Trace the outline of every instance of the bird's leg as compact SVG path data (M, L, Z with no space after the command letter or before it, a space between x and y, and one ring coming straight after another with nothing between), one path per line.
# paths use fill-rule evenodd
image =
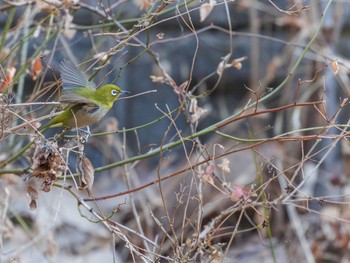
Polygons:
M64 134L67 130L68 129L64 128L61 133L55 135L54 137L54 141L56 141L56 142L60 140L63 136Z
M82 129L80 129L78 130L86 134L84 135L86 136L82 136L81 141L83 144L87 142L91 134L89 126L86 126L86 130Z

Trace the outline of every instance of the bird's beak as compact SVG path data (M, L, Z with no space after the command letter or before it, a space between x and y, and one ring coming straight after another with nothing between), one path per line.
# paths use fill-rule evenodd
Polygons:
M122 89L121 94L132 94L128 91L125 91L123 90Z

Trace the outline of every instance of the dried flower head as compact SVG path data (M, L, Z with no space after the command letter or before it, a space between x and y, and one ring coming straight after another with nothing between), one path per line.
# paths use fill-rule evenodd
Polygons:
M37 206L38 190L46 192L50 191L53 184L58 178L62 176L66 168L65 163L62 157L58 147L56 143L49 143L43 140L39 140L35 142L35 147L33 155L30 159L31 165L31 172L28 177L27 182L27 188L26 192L30 200L30 208L34 210Z

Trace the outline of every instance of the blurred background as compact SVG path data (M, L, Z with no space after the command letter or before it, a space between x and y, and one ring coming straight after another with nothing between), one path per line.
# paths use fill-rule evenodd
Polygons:
M0 5L0 122L0 249L2 262L175 262L348 262L350 234L348 209L350 148L348 139L349 115L349 18L350 4L346 1L240 0L232 1L208 0L171 1L143 0L96 1L59 0L4 1ZM92 135L82 147L75 130L56 142L55 137L62 129L50 129L43 138L37 129L59 110L58 99L60 92L60 62L68 58L99 87L109 82L131 92L130 96L119 99L105 118L90 127ZM83 154L89 160L84 163L90 169L88 180L93 180L88 190L80 189L76 166ZM60 159L58 167L44 166L55 177L48 179L42 170L36 176L37 162L49 157ZM36 141L30 149L12 159L30 140Z

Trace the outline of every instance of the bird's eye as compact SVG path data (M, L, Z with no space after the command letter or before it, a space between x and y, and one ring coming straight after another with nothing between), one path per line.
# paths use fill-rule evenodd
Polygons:
M111 93L114 97L115 96L118 94L118 91L114 89L112 91L111 89Z

